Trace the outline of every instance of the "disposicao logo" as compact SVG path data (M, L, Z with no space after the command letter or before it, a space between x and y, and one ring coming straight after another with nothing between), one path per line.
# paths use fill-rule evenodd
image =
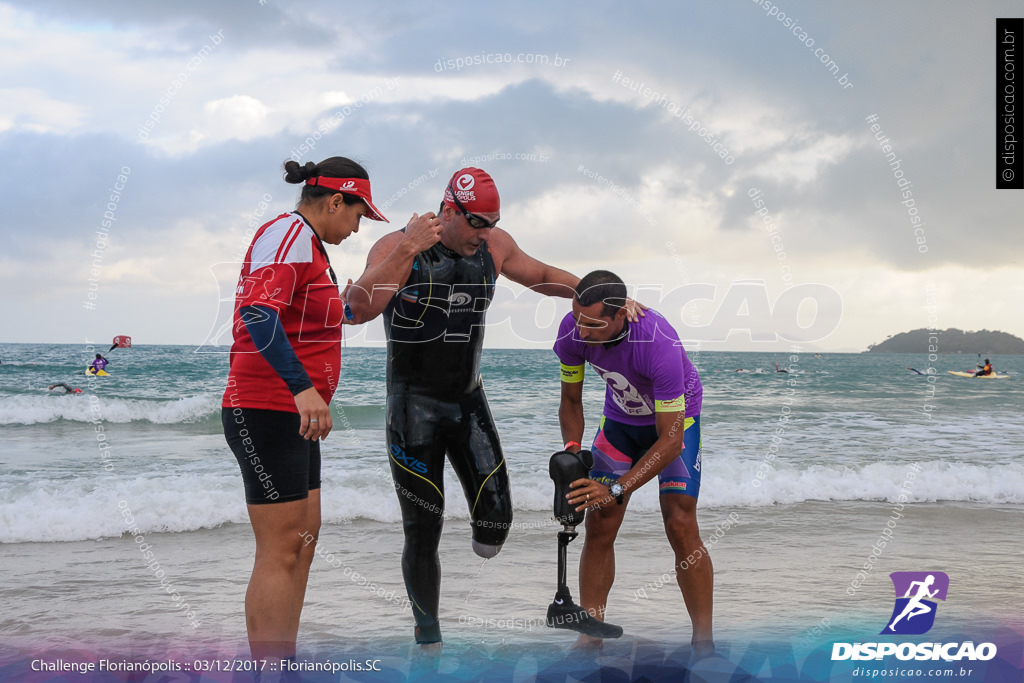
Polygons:
M896 597L893 612L880 635L920 635L928 632L934 625L938 605L935 600L946 601L949 585L949 576L943 572L931 571L927 572L895 572L890 574ZM994 643L981 643L977 645L970 641L960 643L955 642L943 643L880 643L876 642L860 643L834 643L831 660L879 660L894 654L899 660L934 660L955 661L959 660L986 661L995 657L997 649Z
M944 572L894 572L889 575L893 582L896 594L894 610L887 625L880 634L920 635L929 631L934 624L937 608L936 599L945 601L949 585L949 577Z

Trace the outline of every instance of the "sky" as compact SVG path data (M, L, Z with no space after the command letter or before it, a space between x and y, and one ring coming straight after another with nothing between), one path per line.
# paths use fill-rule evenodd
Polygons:
M8 293L1 342L88 343L130 334L136 344L223 345L241 259L258 225L295 207L299 189L282 181L282 162L350 156L369 170L376 204L392 223L363 222L359 233L328 251L339 277L358 279L372 243L416 213L436 210L450 175L464 166L479 166L493 175L502 197L501 224L531 256L581 275L598 268L618 272L640 301L664 313L691 346L712 350L802 349L853 353L902 331L918 328L998 329L1024 337L1024 192L995 189L995 18L1021 15L1019 2L848 1L586 2L480 4L464 2L365 3L265 0L155 2L27 0L0 3L0 237L0 284ZM490 347L549 348L568 300L548 300L502 279L487 321ZM380 320L346 330L349 345L382 345Z

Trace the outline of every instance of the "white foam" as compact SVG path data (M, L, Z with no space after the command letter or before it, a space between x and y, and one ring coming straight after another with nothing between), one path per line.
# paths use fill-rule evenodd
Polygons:
M189 531L248 521L241 481L237 471L221 462L197 472L193 462L189 471L155 471L129 475L101 474L60 479L42 479L34 475L9 474L0 479L0 543L70 541L120 536L127 529L122 506L129 508L140 533ZM902 492L908 503L946 501L1010 504L1024 504L1024 467L1021 463L975 464L925 460L916 462L921 467L905 489L910 463L877 463L853 468L819 465L799 469L781 465L767 471L763 481L756 478L760 461L729 455L706 459L700 499L702 508L757 507L813 501L897 501ZM322 493L323 519L326 524L362 519L401 524L401 512L389 470L326 462ZM550 511L554 487L546 472L530 466L513 469L511 476L514 511ZM456 525L469 519L468 507L460 485L450 468L445 468L446 518ZM632 496L630 507L635 512L659 513L657 482L650 482Z
M937 460L916 461L919 471L911 471L912 462L876 463L856 467L815 465L800 469L776 462L775 467L764 469L765 479L757 479L763 460L707 459L701 493L701 504L708 507L757 506L798 503L808 501L880 501L897 502L902 494L908 502L954 501L999 504L1024 504L1024 465L1019 463L1003 464L954 463Z
M197 422L220 413L221 394L206 393L172 400L126 399L97 396L89 394L54 396L11 396L0 398L0 425L27 425L52 422L62 419L77 422L92 422L98 419L109 422L124 423L135 421L146 421L156 424L172 424Z
M12 486L9 476L0 489L0 543L27 542L72 541L121 536L129 526L123 511L127 507L141 533L188 531L219 526L224 523L247 521L246 509L241 496L232 494L240 485L234 477L191 474L160 476L154 474L127 479L96 477L55 480L37 479Z

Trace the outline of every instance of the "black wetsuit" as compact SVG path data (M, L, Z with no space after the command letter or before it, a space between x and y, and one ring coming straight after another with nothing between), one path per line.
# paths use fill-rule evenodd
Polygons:
M440 642L441 636L437 619L440 588L440 563L437 551L443 524L444 498L443 470L446 453L459 478L471 512L473 541L495 551L505 540L513 519L507 468L482 386L480 367L485 315L494 294L496 268L485 241L473 256L463 258L440 243L418 255L406 285L392 299L383 315L388 344L387 397L387 442L389 458L403 517L405 540L402 564L406 586L416 621L416 638L419 643Z

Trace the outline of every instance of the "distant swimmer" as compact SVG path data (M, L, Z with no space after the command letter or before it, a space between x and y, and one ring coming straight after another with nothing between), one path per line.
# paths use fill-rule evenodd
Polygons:
M97 353L94 360L90 366L92 369L92 373L95 374L105 370L105 368L110 362L101 355L102 354Z
M907 368L905 368L914 372L918 375L922 375L926 374L914 368L907 366Z
M979 365L979 369L974 373L974 377L986 376L994 374L994 370L990 360L986 358L983 366Z
M931 612L932 608L922 602L922 598L927 597L933 597L939 592L938 588L931 592L927 589L936 581L934 575L929 574L924 581L916 581L911 583L906 593L903 597L911 597L901 614L888 626L889 631L894 631L894 627L905 615L908 621L913 617ZM910 595L916 585L918 587L917 592L912 598Z
M48 387L49 392L59 388L63 389L65 394L82 394L82 389L78 388L74 388L65 383L64 382L53 384Z
M780 368L778 363L776 361L775 363L775 371L781 373L786 373L790 372L786 369L782 368Z

